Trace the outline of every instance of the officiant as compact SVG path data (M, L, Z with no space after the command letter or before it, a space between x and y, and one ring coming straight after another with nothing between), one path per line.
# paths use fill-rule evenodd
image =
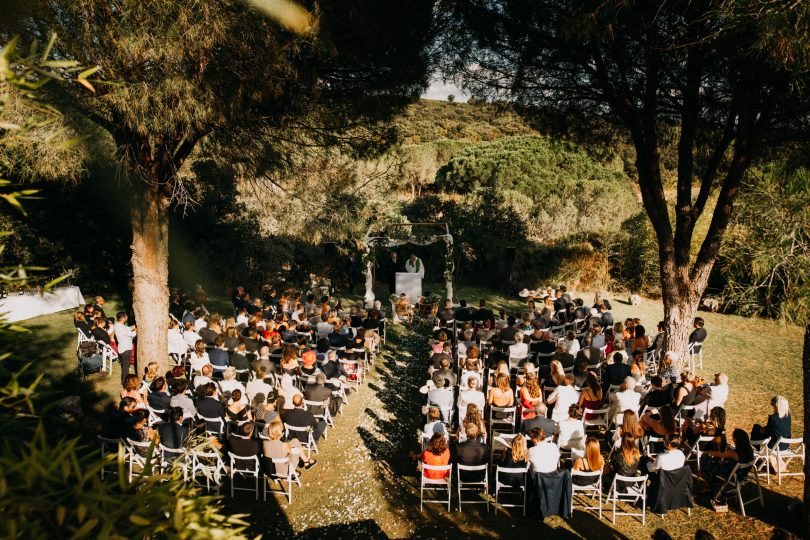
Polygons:
M425 272L424 266L421 260L415 253L411 253L409 258L405 264L405 268L406 272L411 273L415 273L419 275L423 280Z

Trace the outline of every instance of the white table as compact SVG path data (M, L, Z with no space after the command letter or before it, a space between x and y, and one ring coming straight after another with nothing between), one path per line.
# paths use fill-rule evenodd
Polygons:
M70 309L76 309L85 303L79 287L73 286L56 288L49 292L41 293L26 293L21 295L17 293L9 293L8 297L0 300L0 311L4 316L6 322L15 322Z
M397 295L404 293L409 297L412 304L416 304L419 296L422 296L422 279L420 275L416 273L398 272L395 277L395 290Z

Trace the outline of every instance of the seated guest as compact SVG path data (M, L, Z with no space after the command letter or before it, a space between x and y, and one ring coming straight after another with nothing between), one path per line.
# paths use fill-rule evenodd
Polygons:
M182 408L186 418L191 418L198 414L192 398L185 393L188 389L188 385L187 381L181 381L172 386L172 396L169 404L173 407L178 407Z
M511 444L498 464L503 468L527 469L528 465L528 450L525 438L523 434L519 434L513 438ZM524 474L508 473L504 473L499 476L498 481L505 484L515 487L523 485Z
M531 465L534 472L539 473L548 473L556 471L559 465L560 455L557 445L552 442L546 442L546 433L540 428L535 428L530 431L529 435L532 445L528 450L528 460Z
M602 382L604 391L606 392L610 386L616 386L621 385L630 374L631 369L630 366L624 363L624 355L620 352L615 352L612 357L612 363L606 366Z
M305 459L303 449L298 439L293 438L288 441L283 441L282 439L284 432L283 424L279 421L275 422L271 422L267 425L266 433L267 438L262 440L262 449L263 455L267 460L269 466L274 468L274 474L285 478L289 473L293 473L300 463L308 470L316 464L316 461L310 458L309 460ZM282 459L287 458L289 463L272 463L272 459Z
M302 354L302 365L300 369L302 376L308 376L306 377L314 376L315 374L321 372L317 366L317 357L314 351L309 350Z
M282 374L288 374L294 377L301 375L300 367L295 347L285 347L282 356L281 364L280 366Z
M523 420L535 417L535 405L538 401L542 401L543 397L536 373L530 373L526 378L524 385L520 389L520 401ZM533 364L526 364L527 367L532 365Z
M213 382L208 382L203 387L204 397L203 397L197 401L197 412L202 416L208 418L223 418L225 414L225 407L219 397L216 384Z
M707 339L707 332L704 327L705 323L702 317L696 317L693 324L694 328L693 332L689 335L689 344L693 349L695 353L700 352L702 346L697 344L702 344Z
M113 439L120 439L126 437L133 424L135 423L136 419L133 415L137 408L137 403L132 397L125 397L120 400L119 407L109 412L106 419L104 433L106 437Z
M427 422L424 426L423 431L423 436L429 438L435 433L439 433L446 434L446 428L441 417L441 411L436 407L428 407Z
M201 340L200 336L195 329L193 321L188 322L184 323L185 329L182 335L184 340L188 346L188 349L193 349L196 347L196 343Z
M327 336L330 346L337 348L346 347L348 340L348 334L342 320L341 319L337 319L332 329Z
M147 405L154 410L166 410L170 405L171 397L166 388L166 381L164 377L156 377L151 386L151 391L147 396Z
M489 389L487 402L490 406L503 407L514 407L514 393L511 389L509 383L509 376L499 373L496 377L496 385ZM508 416L506 413L498 412L494 412L493 417L502 419Z
M229 354L229 365L235 369L241 371L250 368L250 362L247 356L247 351L244 343L238 343L236 350Z
M631 410L626 410L623 415L622 422L615 431L613 436L613 440L616 441L622 438L625 433L631 434L635 439L639 439L645 435L644 430L642 427L637 413Z
M228 352L225 347L225 341L223 337L218 335L214 341L214 348L209 351L209 362L213 367L215 372L222 372L228 367L230 359Z
M641 427L648 433L660 437L664 437L678 431L678 422L675 417L673 409L669 406L664 406L659 408L658 414L654 414L648 411L643 414L640 420Z
M700 474L710 486L719 482L719 478L727 478L735 466L740 463L749 463L754 461L755 455L748 435L743 429L735 429L732 433L733 447L727 445L722 449L712 449L702 452L701 459Z
M254 396L253 403L254 417L257 423L263 422L265 427L263 434L267 436L267 424L276 419L280 419L278 412L276 410L278 396L274 389L266 395L259 393Z
M77 311L74 315L74 326L84 337L88 339L92 337L89 325L82 311Z
M190 358L191 372L199 372L204 364L210 364L210 360L204 343L201 338L195 343L194 350L191 354Z
M654 376L650 379L651 383L651 386L647 393L641 400L641 409L654 408L659 408L670 404L672 400L671 392L667 389L663 389L663 379L659 376Z
M459 427L457 431L457 438L459 442L463 442L467 440L468 432L462 427L472 423L478 427L477 436L482 443L486 443L486 437L487 433L482 412L483 409L479 409L475 404L470 404L467 408L466 415L459 424Z
M638 475L639 466L641 457L639 452L637 438L630 432L627 431L622 434L621 442L618 451L613 452L610 463L610 471L612 474L632 477ZM623 484L618 487L623 490L627 488Z
M258 355L252 363L252 368L254 371L258 371L259 367L263 367L266 375L275 373L275 364L270 357L270 346L264 345L259 348Z
M581 349L580 341L576 339L576 335L572 330L566 333L565 339L562 342L562 343L566 352L577 357Z
M184 424L184 416L183 409L179 407L171 407L169 410L169 421L158 424L158 432L161 444L171 449L177 449L184 448L189 438L189 430L188 426Z
M317 442L321 439L326 429L326 422L315 418L314 415L305 408L303 396L299 393L293 397L292 402L293 408L286 411L283 417L284 423L297 428L311 429L313 439ZM290 430L291 434L300 435L298 431Z
M677 408L683 406L693 406L698 402L698 398L695 374L689 371L683 371L680 375L681 382L675 387L673 403L673 406Z
M601 362L601 349L592 346L592 338L586 335L583 339L582 348L577 352L576 359L578 361L585 360L589 366L593 366Z
M419 461L427 465L436 466L441 466L448 465L450 461L450 453L445 436L441 433L434 433L430 439L427 449L422 452L419 457ZM439 471L427 470L423 473L426 478L433 479L442 479L450 476L450 471Z
M232 453L238 456L245 457L257 456L261 454L261 447L259 439L253 439L254 425L252 422L245 422L234 431L228 439L228 445Z
M529 434L533 428L542 428L544 432L549 435L552 435L556 433L558 428L555 421L547 417L547 407L542 401L538 401L535 405L535 417L530 419L524 420L522 424L521 431L525 434Z
M273 379L267 376L266 366L262 365L256 369L256 377L247 383L246 388L246 394L249 401L252 401L255 396L260 393L267 395L273 390L273 384L272 386Z
M580 397L579 392L573 386L574 377L569 373L565 375L563 384L559 386L548 396L547 401L549 405L554 405L554 409L551 417L555 422L559 423L567 418L570 406L578 403Z
M433 381L436 386L436 388L428 392L428 404L438 407L445 414L453 408L455 401L453 389L450 385L449 380L437 374L433 377ZM445 418L445 421L449 421L449 418Z
M728 376L724 373L718 373L714 375L714 380L713 384L703 386L697 388L698 397L701 402L701 407L706 414L715 407L724 407L729 395Z
M529 346L527 342L524 342L524 334L521 332L516 332L514 336L515 343L509 346L509 355L510 357L518 359L527 357L529 353Z
M234 389L231 394L231 396L225 409L225 418L233 426L252 420L252 414L250 408L242 401L242 392L238 389Z
M636 381L629 375L621 384L618 391L614 393L610 396L610 407L609 418L614 419L628 409L638 413L640 406L641 394L635 391Z
M575 356L567 351L566 347L563 343L559 343L556 348L554 359L560 362L563 368L573 368L575 361Z
M293 402L293 398L297 396L303 396L299 389L295 386L293 377L288 374L282 375L279 390L279 395L284 401L283 410L290 410L294 408Z
M777 440L781 437L786 438L791 438L791 418L788 400L782 396L776 396L771 399L771 406L773 411L767 418L767 422L764 427L758 424L753 426L750 439L756 441L760 441L770 437L770 441L768 446L772 449L775 448ZM784 442L781 449L786 450L789 446Z
M578 404L572 404L568 410L568 417L560 422L559 421L558 427L557 444L560 449L570 450L578 455L585 450L585 428L584 423L581 418L582 412Z
M223 378L220 384L220 388L223 394L228 395L238 389L243 398L243 402L247 405L247 399L245 396L245 389L243 384L236 379L236 369L232 366L230 366L223 371Z
M603 397L603 391L594 372L588 372L584 384L580 385L582 389L578 403L582 409L598 410L602 409ZM591 413L585 413L584 420L592 420L598 416Z
M664 438L664 452L658 454L654 461L647 463L647 469L649 472L664 471L670 471L679 469L683 467L685 463L685 455L680 449L680 437L678 433L671 433Z
M171 368L171 371L167 373L167 384L170 388L180 382L185 382L188 386L189 381L186 377L185 371L183 366L178 365Z
M605 462L602 455L599 441L594 436L589 436L585 442L584 455L576 459L573 465L573 470L584 472L601 472L605 466ZM571 480L579 485L591 485L592 480L575 477Z
M329 350L326 355L326 361L321 366L321 370L328 380L343 378L346 379L348 376L346 371L342 364L338 361L338 357L336 351Z
M479 426L475 423L465 423L464 430L466 435L465 440L459 443L456 448L456 462L460 465L471 466L484 465L487 461L487 447L479 435ZM479 473L472 471L461 471L460 477L462 481L475 481L483 478L483 473Z
M333 388L326 385L326 378L324 374L319 372L315 377L315 382L312 384L308 384L304 390L303 395L307 401L327 403L330 413L333 417L338 411L342 402L340 397L333 395ZM317 410L316 414L321 414Z
M123 387L120 391L120 398L129 397L135 399L139 407L146 406L140 391L141 385L137 375L133 374L126 375Z
M212 377L213 371L213 367L211 364L207 364L202 367L201 374L194 376L193 382L193 386L195 391L202 386L208 383L213 381Z
M673 351L668 351L663 355L661 377L665 385L671 384L674 385L679 376L677 368L677 363L678 355Z
M643 359L643 352L640 350L635 350L632 355L631 369L630 374L637 382L642 383L644 382L646 375L646 366Z
M435 380L437 374L450 383L448 384L452 387L456 386L457 378L454 370L450 368L450 361L446 358L442 358L440 364L440 369L433 372L433 376Z

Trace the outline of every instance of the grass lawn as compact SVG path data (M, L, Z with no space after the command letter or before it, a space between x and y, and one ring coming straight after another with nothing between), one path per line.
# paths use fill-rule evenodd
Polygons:
M766 538L774 526L790 526L787 507L801 499L802 479L794 477L785 480L783 486L763 485L767 507L748 506L752 517L742 518L734 506L728 514L714 514L703 496L689 518L681 512L671 513L664 519L648 514L646 528L633 518L619 517L615 527L607 520L578 510L570 522L550 517L543 525L532 519L489 513L482 509L447 512L434 504L419 511L418 476L407 452L417 449L416 431L424 421L419 410L425 399L417 390L424 382L426 328L393 328L384 354L376 369L337 421L318 457L320 464L303 475L304 489L296 489L292 505L270 495L267 502L255 502L250 494L224 499L233 512L246 513L255 534L325 538L366 536L376 538L434 538L438 537L525 538L528 531L559 535L565 538L647 538L659 526L676 538L692 538L698 527L710 530L718 538ZM704 350L704 378L720 370L729 374L731 391L727 406L728 428L741 427L748 429L755 422L763 422L769 410L769 398L779 392L791 402L795 436L801 435L802 402L801 329L771 321L704 313L709 336ZM75 376L75 333L69 311L24 322L33 333L16 341L12 352L31 361L47 375L45 383L55 390L86 395L87 425L97 422L99 408L109 402L120 386L117 365L112 376L94 375L88 384L80 384ZM646 300L641 306L627 306L625 295L610 295L616 320L638 316L649 331L663 315L661 303ZM509 300L489 290L459 287L456 299L465 298L472 304L485 297L491 305L519 313L523 303L516 298ZM594 294L582 292L581 296L590 304Z

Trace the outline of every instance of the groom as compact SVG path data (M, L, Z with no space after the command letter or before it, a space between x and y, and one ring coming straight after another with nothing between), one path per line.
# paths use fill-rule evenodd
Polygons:
M406 272L419 274L420 278L424 279L424 266L420 258L417 257L416 254L412 253L407 261L406 260L405 266Z

